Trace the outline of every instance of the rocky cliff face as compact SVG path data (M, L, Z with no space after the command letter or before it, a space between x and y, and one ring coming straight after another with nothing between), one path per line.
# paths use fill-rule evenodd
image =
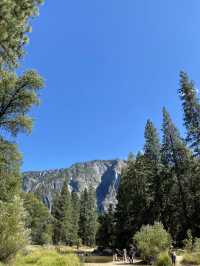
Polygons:
M51 211L53 198L55 193L61 191L65 179L68 183L70 191L82 192L86 188L90 186L94 187L96 190L98 209L101 211L106 211L108 208L110 203L116 204L116 195L119 183L120 176L122 169L126 166L126 162L122 160L109 160L105 161L99 160L82 163L78 163L73 165L69 168L65 169L49 170L45 171L39 171L25 172L23 175L23 184L22 184L24 192L33 192L39 195Z

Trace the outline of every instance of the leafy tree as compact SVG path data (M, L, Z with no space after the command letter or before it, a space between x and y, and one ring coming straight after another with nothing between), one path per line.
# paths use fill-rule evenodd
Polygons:
M31 30L30 23L30 19L38 15L38 9L39 5L44 1L40 0L1 0L0 5L0 16L1 20L0 27L0 66L8 67L7 66L11 67L16 66L18 59L21 59L24 54L24 46L28 41L28 34Z
M30 229L31 231L31 240L33 244L43 245L44 244L48 244L52 242L52 228L51 224L52 222L52 218L47 207L37 198L31 193L23 193L22 197L23 197L24 206L27 213L26 220L26 227Z
M137 246L141 252L143 258L147 260L152 256L156 259L160 252L164 251L169 250L171 243L171 237L167 231L166 231L161 223L156 223L153 225L147 225L142 227L141 230L134 235L134 240L136 241L137 245Z
M101 246L105 248L112 248L114 247L115 233L115 220L113 207L114 206L110 205L108 211L100 215L98 219L99 227L97 233L96 239L98 247L99 246Z
M28 231L24 229L25 214L24 209L22 205L21 199L17 195L12 197L9 201L4 201L0 200L0 256L0 261L7 263L8 262L15 256L17 252L23 248L27 243L28 235Z
M27 114L32 106L39 103L39 101L36 93L43 86L43 82L41 77L34 71L30 71L26 72L23 76L19 77L12 73L1 71L0 74L1 77L0 82L0 129L10 133L15 136L20 131L31 132L32 120Z
M190 81L188 76L185 72L181 72L180 75L180 84L179 95L181 99L184 113L184 124L187 130L187 140L189 144L190 142L191 147L194 151L195 155L200 156L200 104L197 95L194 83Z

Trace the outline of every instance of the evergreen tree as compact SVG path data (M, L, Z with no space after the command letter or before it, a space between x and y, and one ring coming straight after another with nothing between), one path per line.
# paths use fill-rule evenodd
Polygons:
M95 241L97 225L97 212L96 199L96 195L95 191L91 186L88 191L86 188L82 193L81 195L80 206L80 213L79 230L79 234L83 244L89 246L93 246L95 245Z
M72 192L71 197L72 212L71 216L72 224L72 240L73 244L77 245L78 247L79 243L79 234L78 236L79 231L79 227L80 211L80 200L78 194L76 192Z
M168 113L164 107L163 112L163 126L162 130L163 132L162 155L162 162L165 168L162 174L162 178L163 192L162 190L163 213L162 217L164 225L169 229L172 235L176 239L182 238L188 227L189 219L187 204L187 195L189 195L189 186L188 171L190 171L191 154L183 140L181 138L177 129L174 125Z
M149 170L145 163L146 159L143 155L138 155L135 162L133 161L128 161L127 168L123 172L121 178L118 192L117 197L118 203L116 207L116 211L115 215L116 221L116 245L121 248L128 246L132 241L132 237L140 228L143 224L147 223L149 218L147 210L149 209L148 185L146 180L147 174Z
M159 162L160 160L160 143L157 131L152 122L150 121L152 120L148 120L145 129L145 140L144 153L147 158L153 162Z
M199 158L200 156L200 105L199 100L197 96L196 90L193 82L189 80L188 76L185 72L181 72L180 75L180 84L179 95L182 101L182 103L184 114L184 124L187 130L187 140L194 152Z
M162 168L161 161L161 156L160 149L161 149L159 137L156 129L151 121L152 120L148 120L145 128L145 132L144 137L145 135L144 155L145 159L144 162L146 170L146 178L148 187L149 207L148 214L151 219L149 219L149 224L153 224L155 221L159 221L160 219L160 214L162 206L160 201L161 195L160 191L161 187L161 183L160 174Z
M115 223L114 210L112 205L110 205L108 210L109 211L104 213L99 216L98 221L99 225L96 238L97 245L106 248L113 248L115 244Z
M54 221L53 230L53 240L55 244L63 243L69 245L73 244L72 243L72 222L71 215L72 211L71 204L71 196L69 191L68 188L67 182L64 182L63 187L60 194L57 194L54 200L52 211L52 214L55 219Z
M48 244L52 243L52 225L51 227L52 222L52 218L47 207L37 198L31 193L22 193L23 203L24 201L24 207L27 213L26 220L26 227L30 229L31 231L31 243L39 245Z

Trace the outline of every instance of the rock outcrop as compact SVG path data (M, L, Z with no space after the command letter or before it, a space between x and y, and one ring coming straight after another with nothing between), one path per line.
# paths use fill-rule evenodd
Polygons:
M111 203L116 205L117 201L116 198L116 194L118 189L120 177L122 170L126 165L126 161L122 160L97 160L83 163L78 163L73 165L69 168L65 169L50 170L44 171L37 171L25 172L23 175L23 180L22 187L25 192L32 192L40 196L44 202L48 207L51 211L52 206L53 198L56 192L61 191L63 184L65 180L68 182L69 190L74 191L81 193L85 188L89 188L91 185L96 191L97 199L97 203L99 211L106 211Z

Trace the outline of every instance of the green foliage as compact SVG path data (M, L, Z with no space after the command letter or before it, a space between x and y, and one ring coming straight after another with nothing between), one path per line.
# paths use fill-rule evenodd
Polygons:
M149 257L152 256L157 259L157 257L160 252L168 250L171 244L171 238L168 232L164 229L163 225L159 223L156 223L152 226L148 225L146 226L142 226L141 230L135 234L134 239L135 240L140 251L144 259L148 260Z
M26 256L20 255L17 258L13 266L30 266L28 265L35 266L79 266L81 265L78 257L72 254L62 255L61 255L54 250L46 250L40 249L42 250L37 250Z
M200 106L196 91L195 86L193 82L189 80L187 73L181 71L180 76L180 84L179 95L181 99L184 113L184 124L187 130L187 141L190 145L191 147L194 151L195 155L200 156L200 130L199 132L200 124Z
M0 28L0 66L9 67L17 66L16 65L19 59L24 55L24 45L28 42L28 38L27 34L31 31L30 22L30 18L34 17L38 15L38 6L44 1L40 0L1 0L0 5L0 15L1 19Z
M71 215L72 213L71 198L67 183L65 182L62 189L61 193L56 195L53 205L52 214L55 219L54 218L53 231L53 241L55 244L62 243L69 244L67 245L72 244L72 224Z
M166 252L161 252L158 256L156 260L156 266L171 266L172 264L171 260L168 253Z
M184 249L188 252L192 252L193 250L193 238L191 230L189 229L187 232L187 238L183 241L184 247Z
M32 125L32 120L27 114L32 106L39 103L37 95L37 91L43 86L43 82L41 77L34 71L29 71L25 72L23 76L18 77L13 73L1 71L0 76L1 76L0 83L0 128L10 133L15 136L19 132L30 132Z
M80 212L80 201L78 196L76 192L72 192L71 197L71 201L72 211L71 215L72 231L72 244L79 246L80 244L80 239L78 234L79 230L79 226Z
M9 200L14 198L15 195L18 195L20 188L20 174L21 156L17 150L17 146L7 141L0 137L0 200L4 202L8 202Z
M106 248L113 248L114 244L115 234L114 221L115 223L114 215L114 211L112 205L110 205L108 210L109 211L105 213L100 215L98 219L98 222L99 224L96 239L97 245Z
M24 247L27 243L28 235L28 231L25 230L23 221L25 218L25 214L20 198L16 196L14 196L10 201L6 202L0 201L0 211L1 209L0 216L0 261L7 262L15 256L18 251Z
M96 195L95 191L91 186L89 189L85 189L81 195L80 206L80 211L79 230L79 235L82 240L82 244L89 246L94 246L95 245L95 241L97 226L97 212L96 199Z
M195 252L199 252L200 254L200 238L196 238L194 239L193 250Z
M31 240L33 244L43 245L44 244L48 244L52 242L52 225L51 227L52 218L47 207L37 198L31 193L23 193L23 200L25 209L27 213L26 219L25 221L27 229L28 227L31 231Z
M200 253L185 253L181 262L181 264L186 265L200 265Z

